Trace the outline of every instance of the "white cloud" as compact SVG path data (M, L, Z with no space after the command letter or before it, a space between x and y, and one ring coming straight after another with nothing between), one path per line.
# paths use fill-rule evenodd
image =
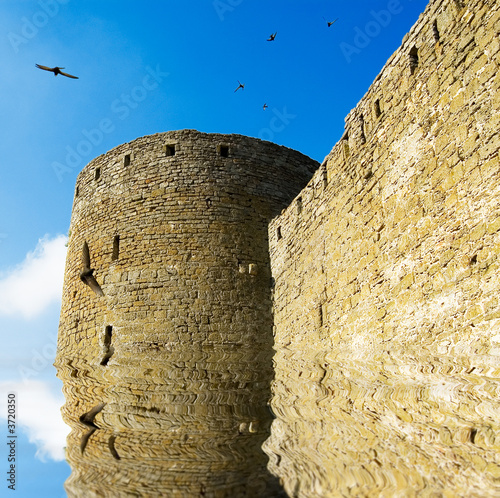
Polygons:
M65 459L64 450L66 444L66 438L70 431L69 427L63 422L60 409L64 402L63 396L54 396L53 391L48 383L38 381L16 382L0 382L0 419L6 419L7 409L7 393L16 392L16 432L21 428L27 433L30 442L37 446L36 458L44 462L47 457L58 462Z
M41 313L52 303L61 299L66 253L66 237L61 235L52 239L46 238L40 239L34 251L27 254L25 260L0 280L0 315L13 315L20 314L26 318L31 318Z

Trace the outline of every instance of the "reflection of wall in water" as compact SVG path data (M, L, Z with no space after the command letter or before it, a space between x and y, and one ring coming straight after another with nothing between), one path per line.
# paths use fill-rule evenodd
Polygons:
M277 496L277 480L266 471L267 458L260 447L269 434L270 412L267 405L272 377L272 323L267 225L308 181L318 164L300 153L262 141L235 135L212 135L186 130L144 137L118 147L90 162L78 177L72 217L56 363L67 400L62 413L73 429L68 439L67 457L73 471L65 486L70 496L112 496L129 493L145 496L210 496L215 488L220 496ZM83 265L95 270L93 276L105 295L100 296L79 278ZM87 265L83 260L85 242L89 253Z

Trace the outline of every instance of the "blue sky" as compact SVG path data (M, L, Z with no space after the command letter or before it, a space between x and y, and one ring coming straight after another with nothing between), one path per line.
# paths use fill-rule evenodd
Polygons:
M203 132L236 133L262 138L300 151L321 162L342 135L345 115L356 105L427 4L425 0L378 0L351 2L274 0L192 0L188 2L165 0L2 0L0 7L0 54L3 66L0 81L0 213L0 328L3 344L0 367L0 421L5 428L8 391L17 392L18 429L16 497L65 497L62 484L71 472L62 455L67 428L60 419L59 407L64 403L60 383L55 376L54 361L66 243L76 176L86 163L115 146L144 135L189 127ZM63 66L68 73L78 76L78 81L37 69L34 65ZM8 470L6 448L0 450L0 469ZM8 496L7 480L1 479L0 496ZM234 92L240 80L246 88ZM339 19L329 28L325 22ZM275 41L266 40L277 31Z

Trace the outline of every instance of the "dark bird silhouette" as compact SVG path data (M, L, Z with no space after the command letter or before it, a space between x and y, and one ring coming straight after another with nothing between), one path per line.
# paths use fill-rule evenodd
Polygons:
M244 88L245 85L243 84L238 80L237 80L239 84L239 85L234 92L235 92L241 88L241 89L245 89Z
M267 103L264 103L263 108L265 111L268 107Z
M80 279L94 291L97 295L104 296L103 292L94 276L93 275L94 269L90 268L90 254L88 245L85 240L82 251L82 258L83 268L80 274Z
M327 23L328 27L331 27L338 19L338 18L333 21L326 21L326 20L323 16L323 18Z
M276 33L270 35L270 37L266 40L269 41L274 41L277 34L277 32L274 32Z
M62 71L60 70L65 68L63 67L57 67L51 68L42 65L36 64L36 67L40 68L40 69L48 71L53 72L56 77L59 73L60 74L67 77L75 79L80 79L77 77L69 74Z
M80 416L79 421L84 425L90 429L82 436L80 445L81 453L83 454L89 439L95 431L100 428L94 423L95 416L105 407L105 403L100 403L93 408L88 412Z

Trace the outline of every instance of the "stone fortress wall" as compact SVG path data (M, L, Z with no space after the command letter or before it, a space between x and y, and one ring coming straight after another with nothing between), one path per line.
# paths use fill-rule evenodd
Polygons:
M268 404L273 373L271 281L267 234L268 222L289 204L320 164L297 152L266 142L236 135L203 134L190 129L148 136L120 146L90 162L78 176L71 222L56 363L66 399L62 417L72 428L65 453L73 471L65 486L69 497L136 496L199 497L280 496L279 481L266 470L267 458L260 446L269 435L271 416ZM79 278L84 267L89 265L99 286L96 292ZM84 247L88 247L90 262L85 262Z
M499 159L500 89L500 2L496 0L434 0L428 6L346 121L345 133L307 185L284 212L270 223L269 234L274 292L275 374L272 407L276 417L264 449L270 457L270 470L281 479L290 497L354 496L500 496L500 168Z

